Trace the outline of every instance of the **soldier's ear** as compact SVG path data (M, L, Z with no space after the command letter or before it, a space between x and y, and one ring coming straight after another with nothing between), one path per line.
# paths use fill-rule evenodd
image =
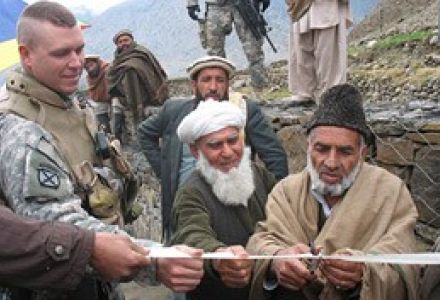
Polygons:
M28 46L21 44L18 47L20 58L24 68L30 70L32 65L31 52L28 47Z

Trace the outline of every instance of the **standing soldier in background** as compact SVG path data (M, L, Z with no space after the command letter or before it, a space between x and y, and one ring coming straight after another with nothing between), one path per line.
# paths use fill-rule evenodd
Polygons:
M110 132L110 119L109 115L110 107L110 96L108 92L107 75L109 64L101 59L98 55L87 55L85 58L85 63L84 68L87 73L88 92L88 96L93 102L94 100L93 110L99 127L104 127L106 132Z
M225 57L225 37L232 32L232 24L234 24L235 29L241 42L249 64L249 70L251 77L251 85L257 92L268 85L268 80L264 64L263 39L257 40L252 33L249 27L245 22L234 4L234 0L206 0L205 20L199 18L196 13L200 11L199 0L187 0L187 7L190 18L199 22L200 26L200 35L202 47L207 49L207 55ZM240 1L252 1L257 10L265 11L269 6L271 0L237 0Z
M146 114L146 107L153 105L160 105L167 99L168 95L167 75L154 55L146 48L136 43L131 31L125 29L120 31L114 36L113 41L117 47L114 54L115 56L108 73L109 87L109 92L112 97L112 106L114 121L114 135L122 142L129 141L125 144L131 144L135 135L138 123L142 121ZM130 134L130 139L122 139L122 133L125 121L129 136Z
M293 94L292 100L298 103L305 104L313 104L315 99L319 99L322 93L335 85L341 84L346 82L347 57L347 42L348 28L352 23L349 6L349 0L325 0L303 1L311 4L307 13L298 20L295 18L295 0L286 0L289 12L292 18L292 22L289 46L289 89Z

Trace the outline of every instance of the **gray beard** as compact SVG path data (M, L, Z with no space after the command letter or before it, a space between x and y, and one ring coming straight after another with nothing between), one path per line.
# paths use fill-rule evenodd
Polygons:
M323 196L335 196L335 197L343 195L352 185L356 178L359 173L362 162L361 158L348 176L343 176L342 182L337 184L328 184L324 182L324 181L320 179L318 171L314 167L311 161L310 153L307 153L307 165L306 167L311 179L311 189L319 194Z
M199 151L199 157L197 161L196 168L200 171L202 175L211 186L214 194L218 199L221 202L226 205L236 206L240 205L247 206L249 200L255 189L250 157L250 150L247 146L243 152L243 156L237 168L233 168L226 173L216 169L210 165L208 161L201 151Z

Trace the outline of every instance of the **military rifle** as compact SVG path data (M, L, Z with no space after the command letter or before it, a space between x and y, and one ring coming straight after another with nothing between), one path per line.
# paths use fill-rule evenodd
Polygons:
M276 54L277 50L268 35L268 31L272 28L266 28L268 25L262 14L259 13L255 7L251 4L249 0L235 0L234 4L244 21L251 31L256 40L260 40L264 36L272 49Z

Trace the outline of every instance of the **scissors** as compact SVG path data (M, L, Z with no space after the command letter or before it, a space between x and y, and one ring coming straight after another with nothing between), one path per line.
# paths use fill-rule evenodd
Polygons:
M309 259L308 269L312 275L315 271L318 267L320 262L320 259L311 259L310 261ZM319 250L315 247L315 245L313 241L310 241L309 244L311 254L315 256L319 254Z

